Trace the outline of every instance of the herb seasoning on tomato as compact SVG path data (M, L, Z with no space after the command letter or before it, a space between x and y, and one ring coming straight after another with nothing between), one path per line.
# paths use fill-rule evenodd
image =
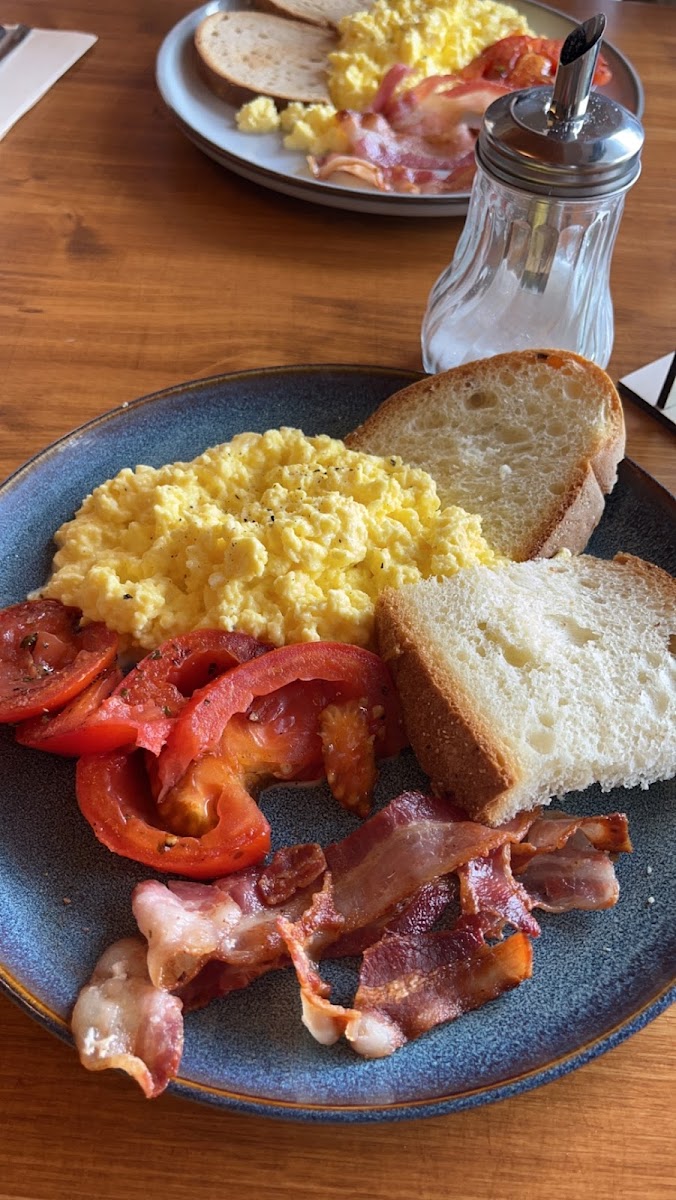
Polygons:
M63 605L59 600L27 600L0 611L0 723L17 722L62 708L81 692L116 659L119 637L99 622L82 625L80 609Z

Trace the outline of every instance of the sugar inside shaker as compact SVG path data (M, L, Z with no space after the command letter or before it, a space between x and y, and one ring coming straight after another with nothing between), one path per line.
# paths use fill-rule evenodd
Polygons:
M640 121L618 102L591 88L606 18L600 14L577 27L564 42L553 87L539 86L502 95L487 108L476 146L476 168L466 221L452 262L439 277L430 294L421 332L424 369L432 373L494 353L535 346L573 350L605 367L613 346L613 312L609 281L611 256L627 192L639 176L643 131Z

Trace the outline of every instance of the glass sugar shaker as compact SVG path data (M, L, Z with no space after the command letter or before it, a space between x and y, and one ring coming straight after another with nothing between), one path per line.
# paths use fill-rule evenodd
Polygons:
M613 345L613 311L609 283L611 256L627 192L639 175L643 133L641 123L619 103L591 88L606 18L600 14L577 27L564 42L553 87L539 86L501 96L487 108L476 146L477 167L465 224L451 265L441 274L430 294L422 328L423 363L426 371L432 373L500 352L531 347L573 350L606 367Z

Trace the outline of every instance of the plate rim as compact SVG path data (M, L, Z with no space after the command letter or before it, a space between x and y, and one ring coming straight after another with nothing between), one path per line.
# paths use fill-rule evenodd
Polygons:
M168 1093L223 1109L248 1114L305 1122L362 1122L416 1119L445 1115L495 1102L535 1089L588 1063L632 1036L676 1002L676 969L672 978L621 1020L616 1021L587 1041L544 1063L501 1079L445 1095L387 1102L315 1105L310 1102L251 1096L179 1076L169 1084ZM423 378L425 373L409 369L365 364L311 363L245 369L200 377L157 390L118 405L94 417L40 449L0 483L0 496L15 487L38 461L49 459L93 430L137 410L177 395L184 395L251 378L325 374L365 375L401 379L403 385ZM0 958L0 991L37 1022L68 1045L74 1045L68 1022L23 984ZM676 496L630 458L623 459L619 470L657 493L676 525Z
M384 1103L324 1106L267 1097L258 1098L186 1079L179 1075L168 1084L167 1093L226 1111L302 1122L325 1123L343 1123L390 1122L443 1116L497 1102L535 1089L571 1073L619 1045L653 1021L676 1002L676 981L661 989L625 1020L617 1023L589 1041L546 1064L492 1083L443 1096ZM0 991L44 1028L69 1047L75 1047L68 1023L20 983L0 962Z
M237 8L237 1L232 5L226 0L207 0L207 2L187 13L169 29L162 40L155 59L155 83L163 103L185 136L204 153L232 172L260 186L320 205L382 215L405 216L455 216L465 214L470 192L454 192L428 196L415 194L378 192L355 185L339 187L325 181L301 177L247 159L217 144L194 128L174 107L161 83L161 64L182 26L188 29L199 15L199 19L223 9ZM645 94L640 75L629 58L610 41L604 39L604 46L620 63L635 92L634 114L641 120L645 106ZM523 0L527 4L565 21L573 28L578 22L570 14L540 0ZM511 0L518 6L522 0Z

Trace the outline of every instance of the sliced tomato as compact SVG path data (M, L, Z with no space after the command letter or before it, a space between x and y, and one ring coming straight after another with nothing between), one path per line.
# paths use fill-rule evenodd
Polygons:
M63 605L60 601L47 599L23 602L0 611L0 722L16 722L60 709L81 692L116 659L119 637L99 622L82 625L80 609Z
M76 789L80 809L100 841L115 853L142 863L158 871L175 873L192 879L213 879L261 861L270 847L270 827L254 799L244 790L229 795L227 813L212 829L198 837L179 836L161 826L144 762L144 752L115 751L109 754L84 757L78 760L76 771Z
M70 747L78 738L80 729L97 711L103 701L122 681L123 673L119 667L114 666L107 669L64 708L55 713L46 713L39 717L33 717L16 725L15 736L18 742L31 748L47 750L52 753L69 755L75 752Z
M83 704L54 718L27 722L17 729L17 739L24 745L62 755L96 754L122 747L140 747L158 755L177 716L195 690L209 683L234 666L269 651L272 647L245 634L207 629L199 629L168 641L141 660L117 685L108 698L101 692L99 704Z
M508 36L490 45L461 71L462 77L467 80L480 79L499 82L511 89L518 89L541 85L552 82L558 67L563 41L516 34ZM599 56L592 83L598 87L606 85L613 76L604 57Z
M133 756L133 768L120 753L83 757L76 768L78 805L99 838L109 848L159 870L175 872L195 878L209 878L260 860L269 848L269 829L251 793L268 782L309 780L328 775L331 788L343 803L365 815L375 777L374 757L396 754L406 743L398 698L386 665L375 653L339 643L311 643L284 647L239 666L194 694L175 722L159 758Z
M381 756L396 753L406 744L399 702L389 671L382 659L369 651L342 643L316 642L285 646L256 661L238 668L195 695L186 706L174 727L158 762L158 775L163 795L180 781L192 762L207 753L215 753L221 749L223 736L231 740L242 727L242 720L231 725L234 717L246 715L248 723L259 729L247 729L246 739L250 747L257 747L258 761L265 762L265 743L274 734L300 727L302 707L311 697L319 712L334 700L364 699L370 709ZM289 700L299 696L299 704L288 703L286 694L272 696L297 682L324 684L317 699L316 688L290 692ZM315 731L315 758L318 765L322 760L319 733Z

